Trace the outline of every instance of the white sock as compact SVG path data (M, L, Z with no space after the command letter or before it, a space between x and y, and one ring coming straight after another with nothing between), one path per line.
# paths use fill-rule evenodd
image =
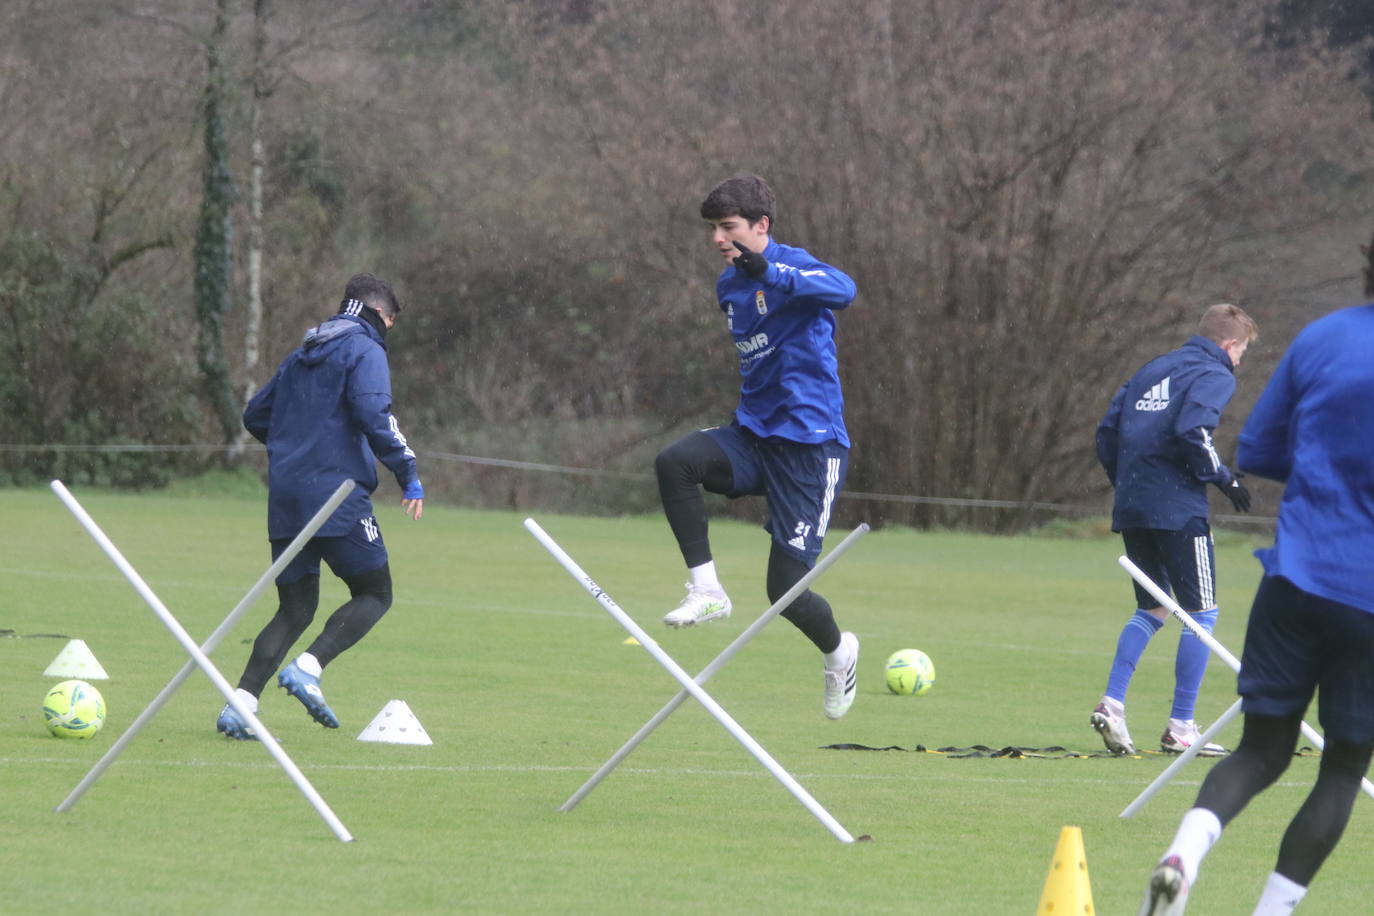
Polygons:
M241 688L236 688L235 693L236 697L245 705L250 712L257 714L259 700L249 692Z
M1118 717L1124 717L1124 702L1104 695L1101 702L1107 709L1112 714Z
M1296 883L1277 872L1271 872L1253 916L1283 916L1292 913L1308 889Z
M845 649L845 643L842 637L840 644L834 652L828 653L823 653L823 663L824 667L834 670L847 668L851 660L851 655Z
M314 677L319 678L322 673L322 668L316 657L306 651L298 656L295 662L304 672Z
M1182 862L1185 877L1191 886L1196 881L1201 862L1222 832L1222 825L1214 812L1204 808L1192 808L1185 813L1172 844L1161 859L1166 859L1173 855L1179 856Z
M692 585L717 591L722 590L717 575L713 560L689 569Z

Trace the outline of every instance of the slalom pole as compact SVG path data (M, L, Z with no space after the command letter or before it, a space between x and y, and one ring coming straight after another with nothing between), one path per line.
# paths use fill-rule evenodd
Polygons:
M1241 667L1240 661L1209 633L1168 594L1152 580L1127 557L1123 555L1118 558L1119 565L1163 606L1238 674ZM1324 738L1304 720L1300 724L1301 732L1320 751L1324 750ZM1361 780L1362 791L1374 799L1374 785L1367 777Z
M257 718L240 699L233 688L128 561L60 481L54 480L50 486L62 501L159 618L174 637L213 683L229 704L253 729L260 742L288 775L341 842L350 842L353 837L323 799Z
M703 685L778 614L789 606L833 563L870 530L867 524L862 523L823 558L728 646L693 679L699 685ZM675 696L618 750L590 779L559 807L560 812L570 811L655 729L688 698L689 692L684 689Z
M1134 816L1160 789L1174 778L1178 771L1194 758L1207 743L1235 719L1241 713L1241 700L1237 699L1233 704L1204 731L1196 742L1187 748L1131 803L1118 816L1125 819Z
M743 746L805 807L837 838L844 843L854 843L852 835L832 816L775 760L624 611L615 602L533 519L525 519L525 527L585 590L624 628Z
M357 484L349 480L342 483L224 620L199 648L208 656L267 588L323 525ZM99 778L174 694L196 668L196 661L188 660L180 670L55 809L58 813L68 811Z

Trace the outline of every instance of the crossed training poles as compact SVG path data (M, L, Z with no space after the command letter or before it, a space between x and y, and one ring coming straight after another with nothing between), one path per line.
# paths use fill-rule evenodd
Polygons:
M854 837L824 808L753 738L703 689L703 685L778 614L789 606L818 577L869 530L868 524L861 524L781 597L694 678L687 674L532 518L526 518L524 526L570 575L684 688L637 732L577 791L558 810L566 812L573 808L641 742L691 695L814 816L841 842L853 843Z
M1166 592L1162 589L1126 556L1120 556L1117 563L1134 579L1235 672L1240 670L1240 661L1209 633ZM1215 721L1129 805L1118 815L1123 818L1131 817L1140 810L1157 791L1173 779L1179 771L1201 751L1220 731L1241 713L1242 701L1238 699ZM1301 721L1302 734L1320 751L1324 749L1324 738L1305 721ZM1361 784L1364 792L1374 798L1374 785L1365 777Z
M335 511L356 485L350 480L342 483L203 645L198 646L182 626L93 519L60 481L53 480L51 488L159 618L191 658L55 810L61 813L69 810L159 710L198 666L205 673L230 705L254 731L260 741L341 842L349 842L354 838L328 805L254 714L244 704L208 656L261 594Z

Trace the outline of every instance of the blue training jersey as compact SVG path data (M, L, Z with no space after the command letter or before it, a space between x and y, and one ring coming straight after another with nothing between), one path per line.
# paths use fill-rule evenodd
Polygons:
M1218 344L1202 336L1194 336L1182 347L1149 361L1118 390L1096 432L1097 455L1114 488L1113 531L1129 528L1180 530L1191 518L1208 518L1207 483L1228 486L1235 477L1220 459L1211 437L1235 389L1234 367L1229 356Z
M1374 613L1374 304L1337 311L1315 321L1299 333L1283 357L1242 430L1236 462L1246 472L1285 483L1274 546L1255 552L1268 574L1281 576L1306 592Z
M806 250L770 241L763 254L770 264L766 272L755 280L731 265L724 270L717 283L718 300L738 350L742 383L736 416L740 425L761 437L777 437L801 443L821 443L834 440L847 448L850 444L843 418L843 399L836 356L834 311L848 307L856 295L856 284L846 274L813 258Z
M389 365L381 336L360 317L339 315L308 331L302 344L283 361L270 381L251 398L242 417L247 430L267 446L269 474L268 536L272 539L293 538L344 480L353 479L358 485L320 530L318 536L342 536L359 520L373 514L370 495L378 485L376 465L379 459L395 476L399 486L411 493L421 493L415 457L392 414Z

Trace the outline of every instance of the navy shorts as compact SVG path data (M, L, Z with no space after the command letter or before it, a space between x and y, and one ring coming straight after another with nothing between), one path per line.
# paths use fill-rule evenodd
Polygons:
M375 516L368 516L358 520L346 536L318 537L310 539L275 580L278 585L288 585L308 575L319 576L320 561L324 560L337 577L346 578L375 570L388 562L388 554ZM271 539L271 554L274 561L280 556L293 539Z
M1176 531L1159 529L1125 528L1121 531L1127 557L1163 590L1171 594L1184 611L1194 612L1210 610L1216 606L1214 547L1209 524L1205 518L1193 518L1183 528ZM1160 607L1160 603L1141 586L1133 581L1137 605L1140 609L1149 610Z
M1249 619L1238 682L1244 713L1283 717L1303 714L1316 690L1318 694L1319 718L1327 740L1335 739L1358 744L1374 743L1374 614L1305 592L1280 576L1265 576L1260 583Z
M799 443L774 437L762 438L736 424L704 430L724 451L730 462L733 475L733 489L724 495L733 498L749 495L765 495L770 517L764 526L778 544L810 566L818 559L831 517L832 506L842 490L847 471L849 449L834 441L815 444Z

